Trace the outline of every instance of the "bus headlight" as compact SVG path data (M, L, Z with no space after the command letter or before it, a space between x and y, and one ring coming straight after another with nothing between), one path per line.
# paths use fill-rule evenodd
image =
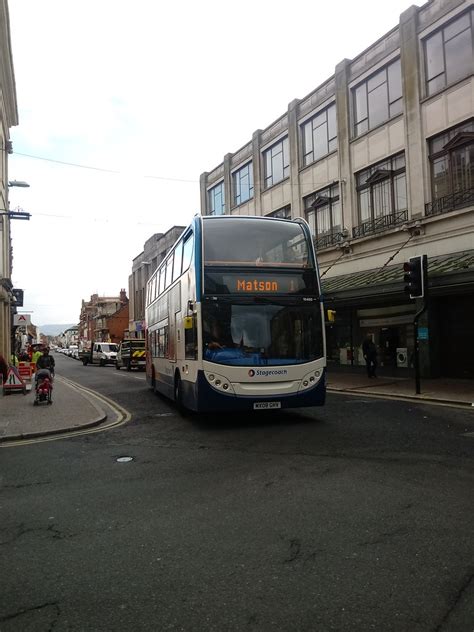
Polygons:
M322 370L316 370L304 376L301 382L299 390L300 392L307 389L315 386L322 374Z
M207 380L214 390L222 392L223 390L227 394L235 394L231 383L227 378L213 373L209 373L205 372L205 376Z

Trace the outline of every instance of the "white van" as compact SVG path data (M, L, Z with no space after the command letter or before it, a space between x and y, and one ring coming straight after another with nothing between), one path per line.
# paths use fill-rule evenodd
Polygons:
M116 360L118 345L114 343L100 342L94 342L89 353L82 353L80 358L85 366L88 364L96 364L103 366L110 364L114 365Z

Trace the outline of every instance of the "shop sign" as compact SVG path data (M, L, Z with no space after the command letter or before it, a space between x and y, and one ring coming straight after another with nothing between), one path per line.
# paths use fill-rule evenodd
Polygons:
M13 288L12 290L12 294L14 299L15 307L23 307L23 303L24 295L23 289Z
M413 322L413 315L405 314L406 315L394 316L390 316L382 318L360 319L360 327L381 327L395 325L409 324Z
M418 330L418 340L427 340L429 339L429 335L428 328L426 327L419 327Z
M28 314L14 314L13 323L14 326L23 326L30 325L31 323L31 316Z

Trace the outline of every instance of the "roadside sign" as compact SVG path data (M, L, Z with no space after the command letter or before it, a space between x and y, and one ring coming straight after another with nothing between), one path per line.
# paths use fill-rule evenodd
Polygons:
M22 391L25 395L26 391L26 385L19 373L17 367L10 366L8 370L6 381L4 382L3 387L4 394L10 391Z
M26 362L20 361L18 365L18 372L20 376L23 380L31 380L32 372L33 371L32 366L30 362Z

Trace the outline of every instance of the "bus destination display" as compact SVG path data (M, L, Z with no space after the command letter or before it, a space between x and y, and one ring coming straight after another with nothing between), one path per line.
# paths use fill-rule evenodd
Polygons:
M317 293L316 277L314 271L304 271L296 273L294 272L288 273L258 272L254 273L224 272L206 272L204 279L205 294L221 295L226 294L242 295L253 294L262 294L266 295L279 294L312 294Z

